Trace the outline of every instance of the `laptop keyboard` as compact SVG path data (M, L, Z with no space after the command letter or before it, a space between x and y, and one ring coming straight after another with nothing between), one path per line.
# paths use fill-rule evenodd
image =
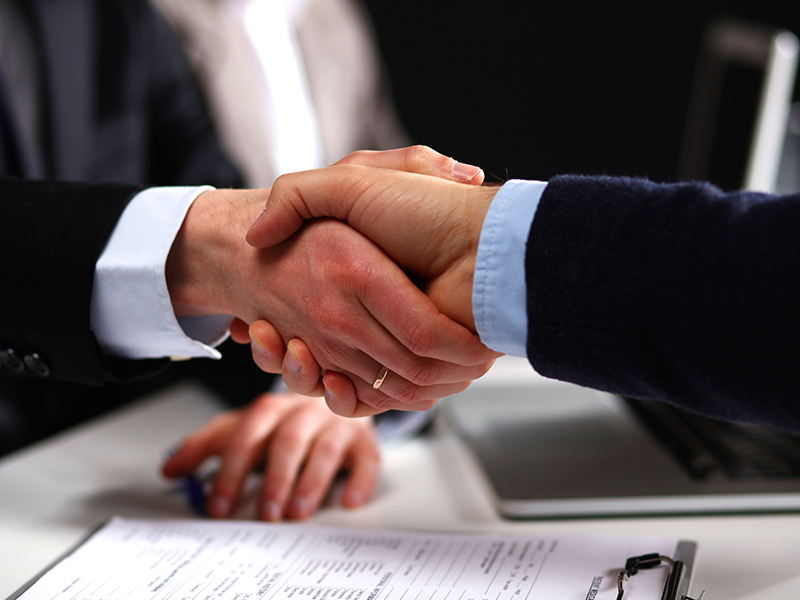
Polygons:
M793 477L800 476L800 437L759 426L715 420L692 414L661 402L624 399L634 412L693 478L702 480L721 473L732 479L753 479Z

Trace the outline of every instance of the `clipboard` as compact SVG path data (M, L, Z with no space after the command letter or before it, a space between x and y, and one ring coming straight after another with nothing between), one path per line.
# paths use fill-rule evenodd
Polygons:
M697 546L693 541L635 536L530 536L484 533L457 533L322 527L308 524L202 520L135 520L116 517L99 527L7 600L167 600L171 598L279 600L535 600L564 597L588 600L675 600L688 600Z

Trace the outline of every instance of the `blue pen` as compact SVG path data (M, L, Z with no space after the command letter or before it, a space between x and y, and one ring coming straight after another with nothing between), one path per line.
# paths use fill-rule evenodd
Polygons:
M206 509L206 499L205 482L200 478L195 475L189 475L182 480L181 487L184 492L188 504L190 508L195 515L204 517L207 516Z
M204 479L194 474L190 474L182 479L179 486L185 497L188 506L195 515L204 517L207 516L206 507L206 496L205 483ZM174 446L169 449L165 454L165 461L169 459L176 454L178 447Z

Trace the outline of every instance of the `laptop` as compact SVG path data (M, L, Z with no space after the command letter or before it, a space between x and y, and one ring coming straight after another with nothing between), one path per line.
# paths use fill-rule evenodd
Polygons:
M800 511L800 438L767 429L706 419L663 403L634 401L571 385L535 378L527 362L503 362L492 378L442 402L445 421L455 428L486 476L501 514L510 518L532 518ZM797 140L787 135L800 44L792 33L724 19L710 26L699 63L682 156L681 180L710 180L725 189L781 190L777 182L799 181L797 161L787 160L787 149L800 156Z
M442 421L456 431L484 476L500 513L508 519L793 511L800 510L800 438L764 428L706 419L659 402L633 401L581 387L538 377L524 359L502 358L490 373L464 392L441 401Z

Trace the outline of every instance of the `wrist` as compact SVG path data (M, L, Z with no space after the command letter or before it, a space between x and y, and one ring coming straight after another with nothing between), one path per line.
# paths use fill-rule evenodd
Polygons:
M166 265L167 284L176 317L203 316L221 314L237 316L235 291L241 278L236 275L249 264L256 251L245 242L245 235L251 222L258 214L263 204L263 198L248 190L209 190L199 195L190 208L170 250Z
M426 292L442 313L475 332L475 324L473 314L473 288L477 257L482 227L492 201L500 186L482 186L469 189L469 194L460 205L453 204L464 212L448 224L449 234L440 248L439 256L449 262L440 275L431 280Z

